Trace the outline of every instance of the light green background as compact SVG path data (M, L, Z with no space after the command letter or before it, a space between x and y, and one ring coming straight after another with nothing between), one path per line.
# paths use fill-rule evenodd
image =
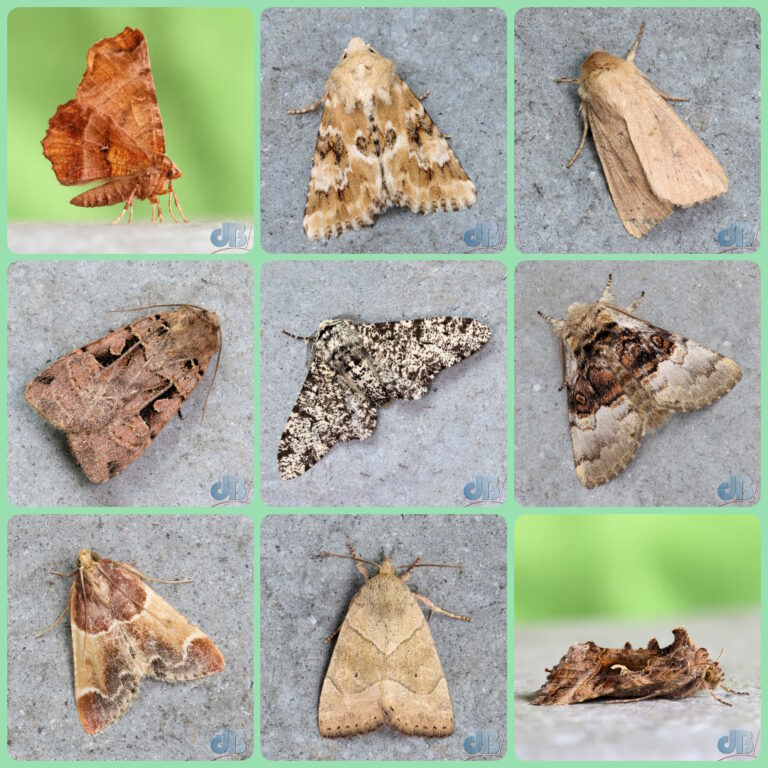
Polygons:
M85 70L87 50L97 41L117 34L127 26L141 29L146 39L166 140L166 152L181 170L184 176L173 184L186 215L197 217L252 217L254 189L254 20L250 11L243 9L19 8L8 16L8 221L92 221L103 223L117 216L120 207L86 209L68 204L70 199L92 185L60 186L40 143L58 106L73 98Z
M127 24L140 26L147 37L169 154L185 174L176 186L186 211L252 212L254 184L258 185L259 137L257 127L258 79L254 74L258 53L258 37L254 46L253 33L263 6L246 1L253 15L236 10L227 22L215 20L221 11L186 10L26 11L0 20L2 39L8 43L8 80L0 78L2 121L8 133L0 159L0 175L5 175L7 206L0 200L0 218L47 220L94 215L93 221L104 222L103 211L83 211L67 204L77 189L59 186L39 143L57 106L71 98L83 73L87 48L102 37L116 34ZM753 550L726 537L716 537L704 529L693 553L687 542L680 543L687 562L712 585L723 559L734 565L743 556L749 561L737 581L752 584L755 567ZM507 766L521 764L510 747L513 721L512 678L513 598L515 583L508 585L508 719L506 724L478 724L479 728L496 726ZM528 514L508 492L503 503L470 507L471 514L488 512L506 517L510 563L514 524L519 515ZM514 330L510 323L508 367L508 489L513 488L513 378ZM517 262L530 258L516 251L512 232L502 233L502 255L508 270L508 317L514 317L512 281ZM514 145L513 98L508 99L508 221L513 222L513 175ZM255 752L247 765L265 765L259 754L259 628L256 629ZM525 3L506 4L508 19L508 83L513 90L513 17ZM256 264L255 307L259 318L259 265L264 261L257 218L250 257ZM406 508L377 510L327 509L301 510L320 513L437 513L443 510ZM762 563L768 550L768 530L764 522L767 503L763 497L750 511L759 518ZM257 497L245 511L256 520L256 580L258 589L259 522L268 510ZM0 407L6 408L6 337L0 333ZM581 554L570 554L561 544L559 555L574 567L597 568ZM585 509L541 509L532 514L547 527L546 513L584 515ZM398 766L383 755L372 755L372 761L345 763L354 766ZM5 632L0 633L0 679L7 685ZM319 0L310 4L300 1L275 5L352 6L342 0ZM484 6L483 2L417 2L417 6ZM647 258L628 255L586 254L571 259ZM259 435L259 377L256 369L255 436ZM764 397L761 422L763 457L768 424ZM536 550L518 553L523 568L530 568ZM413 259L419 255L379 254L360 258ZM711 599L687 589L686 605ZM6 326L6 284L0 302L0 325ZM535 611L526 598L519 608L532 619ZM14 257L4 240L0 246L7 265ZM762 673L765 688L768 656L763 642ZM13 512L3 493L0 506L6 518ZM589 7L610 4L579 0L569 5ZM5 444L7 417L0 418L0 440ZM710 511L675 508L676 516ZM75 510L71 512L111 514L122 510ZM618 510L602 508L595 518L607 518ZM5 721L6 696L0 696L0 720ZM768 360L768 349L762 329L762 361ZM0 547L6 548L6 527L0 525ZM718 606L726 603L729 597L716 588ZM0 600L0 620L5 627L6 602ZM5 462L0 461L0 482L6 487ZM66 24L68 15L78 13L83 22ZM615 572L625 561L613 558L609 567ZM551 608L562 613L568 610L561 599ZM0 573L0 590L6 591L5 566ZM42 24L46 13L56 15L59 21ZM0 765L9 764L7 749L0 752ZM754 601L754 588L747 588L743 600ZM429 29L414 30L414 45ZM763 262L763 247L748 257ZM543 594L552 594L556 586L542 584ZM481 252L459 258L482 259L488 256ZM676 576L687 581L691 578L676 566ZM654 5L685 6L693 3L672 2ZM642 604L652 605L650 587ZM619 603L615 595L606 596L612 607ZM538 551L542 551L542 531L537 532ZM766 618L765 595L761 599L761 615ZM728 2L702 4L715 6L744 4ZM64 766L68 763L51 762L34 765ZM621 509L629 515L649 511ZM762 163L762 181L766 181L766 163ZM763 292L768 291L768 281L761 280ZM258 626L259 599L254 606ZM664 552L655 552L657 566ZM595 606L581 606L581 611L595 610ZM757 535L752 524L750 542ZM145 763L154 767L171 763ZM479 685L482 664L478 659ZM55 511L30 509L23 512ZM628 562L639 569L639 561ZM31 644L24 652L35 652Z

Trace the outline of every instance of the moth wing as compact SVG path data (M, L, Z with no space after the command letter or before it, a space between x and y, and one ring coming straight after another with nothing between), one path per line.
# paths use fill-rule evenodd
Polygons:
M621 363L660 407L683 411L697 410L714 402L731 390L740 380L742 373L738 364L726 357L696 342L609 307L605 310L616 325L611 343Z
M76 93L76 100L92 107L98 112L107 117L132 138L132 143L151 155L165 153L165 138L152 75L146 41L141 30L127 27L119 35L96 42L87 53L87 67Z
M614 205L627 232L633 237L640 238L665 219L673 209L673 205L665 199L660 199L651 188L625 122L620 116L611 110L602 108L594 102L586 102L588 122Z
M481 322L467 317L435 317L403 321L354 325L369 350L375 349L374 364L384 383L392 385L400 399L418 399L425 395L433 378L441 371L454 365L480 349L490 338L492 333L489 327Z
M453 734L454 720L447 684L427 622L416 601L404 585L396 584L396 594L372 588L370 581L353 599L339 634L321 691L318 712L318 724L321 734L329 737L351 735L370 731L385 723L408 735L443 736ZM388 623L380 617L397 611L398 622Z
M351 113L347 113L340 98L333 93L326 96L314 155L303 225L307 237L311 239L331 238L347 230L373 224L375 215L388 205L387 192L383 185L381 168L371 127L362 108L356 107Z
M154 678L172 681L183 681L201 678L222 671L225 667L225 660L215 643L201 630L192 624L146 584L142 582L147 598L143 613L135 620L125 625L124 630L140 664L143 674Z
M649 80L639 74L631 83L623 82L620 86L628 104L624 116L629 135L651 189L658 198L678 206L688 206L708 200L728 192L729 183L725 171L702 141L668 104Z
M283 479L292 479L303 474L328 452L334 444L355 439L362 440L372 435L376 422L376 408L372 403L342 380L337 372L319 357L315 357L312 361L310 368L296 403L288 419L278 447L278 468Z
M449 145L416 96L399 76L395 76L391 89L391 105L380 100L375 103L375 120L382 140L381 161L385 183L391 202L419 213L429 213L439 209L456 211L473 205L476 200L475 186L464 171Z
M113 121L112 117L100 112L92 105L74 100L59 106L51 121L42 143L45 156L49 159L59 182L65 185L81 184L111 177L130 177L144 171L151 162L147 152L136 144L135 140Z
M645 430L645 419L633 400L643 393L628 375L621 379L605 358L597 355L578 358L566 344L565 349L566 377L570 430L576 473L582 484L590 489L607 482L625 469L635 456Z
M549 671L548 678L531 701L536 705L564 705L581 702L596 698L595 684L603 670L601 663L601 654L603 650L591 642L572 645L554 668Z

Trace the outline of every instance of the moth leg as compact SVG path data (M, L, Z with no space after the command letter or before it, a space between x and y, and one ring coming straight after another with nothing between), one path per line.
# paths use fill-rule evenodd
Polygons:
M727 702L720 698L704 683L704 687L716 701L727 706L731 707L733 706L731 703Z
M472 618L447 611L437 606L428 598L420 593L412 592L413 597L425 605L430 609L430 615L428 619L431 618L432 613L438 613L454 619L462 620L468 622L472 622Z
M570 168L576 160L580 154L582 150L585 143L589 123L588 120L587 112L583 110L582 115L584 126L580 144L575 154L567 164L566 168Z
M400 577L402 581L408 580L412 574L414 569L421 560L421 554L419 554L415 560L408 567L405 573Z
M308 113L313 111L317 109L323 101L326 95L323 95L315 104L307 107L296 109L291 110L287 110L286 114L292 115L296 115Z
M720 688L721 687L726 691L732 694L739 695L750 695L749 692L743 691L737 691L730 688L722 684L721 684Z
M367 570L357 555L351 542L352 541L347 540L346 545L358 569L364 577L367 583L369 578L369 574Z
M120 222L124 215L126 210L129 209L129 218L128 223L131 223L133 212L133 201L134 195L138 188L138 185L136 185L131 192L128 198L125 203L124 207L120 214L118 218L111 222L111 224L116 224Z
M185 223L189 223L189 220L184 216L183 211L181 207L176 193L172 185L172 180L169 180L169 211L170 209L170 194L172 194L178 211L182 219Z

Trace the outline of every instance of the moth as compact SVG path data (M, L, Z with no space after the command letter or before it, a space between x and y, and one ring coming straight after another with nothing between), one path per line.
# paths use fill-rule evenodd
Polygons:
M375 216L390 206L400 206L422 214L439 210L454 211L473 205L476 200L475 187L462 168L446 140L424 109L422 103L396 73L394 62L384 57L358 37L351 39L340 60L329 76L323 96L316 104L287 114L304 114L324 105L311 172L303 225L307 238L315 240L337 236L348 230L373 225Z
M453 711L447 684L428 624L417 602L424 603L433 612L470 623L472 618L446 611L424 596L410 590L406 583L415 568L433 565L420 563L420 556L399 576L396 568L386 556L379 564L356 557L352 544L347 542L351 555L366 582L352 599L343 623L337 631L338 638L321 690L318 711L318 724L321 735L328 737L350 736L371 731L385 724L405 734L435 737L452 735L454 728ZM372 577L363 563L378 569ZM349 557L322 552L322 556ZM440 567L461 567L453 564Z
M165 153L165 137L151 70L146 40L141 30L126 27L120 34L97 42L88 51L85 73L73 99L59 106L52 118L42 144L45 157L50 161L59 183L67 186L101 181L105 182L74 197L70 204L83 207L107 206L125 202L121 214L113 223L119 222L127 210L132 221L134 198L150 200L153 218L163 221L158 196L168 194L168 212L176 222L171 206L171 195L182 220L186 221L173 186L173 180L182 177L181 171Z
M118 474L140 456L193 391L204 375L212 356L220 350L221 332L217 315L200 307L184 305L177 309L142 318L62 357L32 380L26 388L26 400L54 427L65 432L71 449L89 480L95 483L105 482Z
M342 318L323 321L313 337L295 337L311 343L312 358L308 373L297 401L288 419L278 447L278 466L281 476L286 480L300 476L316 463L339 441L364 440L372 434L376 424L377 408L388 405L396 399L417 400L425 395L433 378L442 370L452 366L480 349L491 337L491 329L479 321L466 317L433 317L422 319L377 323L359 323Z
M79 552L68 604L73 650L75 700L82 727L91 735L99 733L122 716L138 695L140 680L144 675L169 682L198 679L224 670L225 662L221 652L208 636L189 622L145 583L146 577L128 563L109 560L88 549ZM56 623L67 613L66 608Z
M626 308L618 306L611 292L611 275L596 303L570 305L566 320L559 320L543 313L537 313L550 323L560 342L564 384L567 388L569 420L576 474L583 485L592 488L607 482L624 470L633 459L646 432L662 425L672 412L697 410L714 402L730 391L741 379L741 369L735 362L691 340L648 323L634 314L644 294Z
M690 697L702 690L707 690L716 701L732 707L712 692L719 687L733 694L748 695L728 688L724 683L724 674L717 661L713 661L705 648L696 648L684 626L673 629L674 643L661 649L655 638L651 638L647 648L633 649L628 641L622 649L602 648L591 641L571 646L554 668L545 670L549 676L532 700L534 705L564 705L599 699L614 702L625 702L659 698L680 699Z
M635 238L640 238L669 216L675 206L687 207L726 194L729 186L727 175L712 153L666 102L689 100L671 97L656 87L634 63L635 54L645 28L643 21L639 34L625 60L602 51L593 52L584 61L579 78L557 78L557 83L577 83L581 104L580 109L584 125L580 145L566 167L571 167L581 152L590 129L614 204L626 231Z

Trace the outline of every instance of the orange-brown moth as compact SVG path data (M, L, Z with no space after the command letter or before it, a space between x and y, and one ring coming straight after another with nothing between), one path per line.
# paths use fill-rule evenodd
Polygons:
M138 458L191 394L205 373L213 354L220 350L220 325L216 314L200 307L184 305L171 312L164 312L140 319L62 357L32 380L26 389L26 400L52 425L66 433L70 447L89 480L98 484L111 479Z
M150 200L153 222L157 208L158 221L162 221L162 212L156 196L168 194L168 211L175 222L171 206L171 194L181 218L186 221L171 182L183 174L165 153L165 137L151 70L146 40L140 30L127 27L119 35L96 42L88 51L86 70L73 100L59 106L49 123L48 131L42 142L43 150L61 184L71 185L102 181L106 182L74 197L70 204L85 207L106 206L124 202L124 207L115 224L129 211L129 224L132 218L134 198Z
M189 622L144 582L147 578L129 564L102 558L88 548L79 552L69 599L69 608L73 651L75 700L81 723L89 735L99 733L122 716L138 696L140 677L147 676L171 682L197 679L224 670L225 661L219 649L207 635Z
M657 88L634 64L634 57L646 26L644 21L637 38L625 60L602 51L593 52L584 61L579 78L558 78L557 83L576 83L581 101L580 109L584 125L580 146L566 167L571 166L580 154L590 129L616 209L627 232L634 237L640 238L665 219L676 206L686 207L712 199L727 192L729 184L726 173L711 152L665 101L689 101L669 96Z

